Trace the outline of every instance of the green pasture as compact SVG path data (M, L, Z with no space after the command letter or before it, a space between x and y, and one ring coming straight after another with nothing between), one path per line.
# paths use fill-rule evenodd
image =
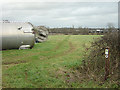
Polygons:
M94 40L96 37L96 39L102 37L99 35L52 35L54 36L49 36L47 41L42 43L36 43L33 49L19 50L8 50L2 51L2 69L3 71L2 76L3 78L2 83L3 88L69 88L88 88L105 87L105 85L101 86L99 86L96 82L84 80L85 81L81 81L81 76L76 68L81 65L84 55L85 52L89 54L89 52L87 52L85 48L89 48L91 44Z

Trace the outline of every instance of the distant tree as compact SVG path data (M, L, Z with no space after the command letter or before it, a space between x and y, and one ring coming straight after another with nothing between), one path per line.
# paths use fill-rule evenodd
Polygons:
M108 30L109 34L110 33L115 30L114 24L113 23L109 23L107 24Z
M81 26L77 27L80 29L83 27Z
M74 29L74 25L72 25L73 30Z

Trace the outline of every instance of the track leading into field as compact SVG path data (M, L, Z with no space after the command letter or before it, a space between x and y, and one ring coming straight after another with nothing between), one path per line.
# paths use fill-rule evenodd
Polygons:
M43 87L47 87L51 88L56 87L81 87L78 79L80 79L78 72L76 73L77 72L76 71L72 69L80 65L82 60L85 48L90 46L90 42L88 42L93 40L93 37L99 37L97 36L88 36L76 35L78 36L72 35L74 36L66 35L56 35L54 36L50 36L48 41L43 43L36 44L34 48L30 50L13 50L3 51L3 87L11 88L19 87L17 88L31 87L38 88ZM77 75L76 77L75 74Z

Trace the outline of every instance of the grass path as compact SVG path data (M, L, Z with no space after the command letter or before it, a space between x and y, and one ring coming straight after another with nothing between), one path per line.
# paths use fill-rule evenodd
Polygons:
M16 88L14 87L21 88L29 87L32 88L39 88L43 87L50 88L57 87L55 88L70 87L85 87L85 85L83 82L81 85L80 81L80 77L81 78L77 70L73 70L73 68L75 68L81 64L85 50L85 47L89 47L91 42L93 41L93 38L97 38L101 36L95 35L55 35L53 36L49 36L48 41L42 43L36 44L34 48L33 49L25 50L7 50L2 52L3 56L3 87L12 88Z

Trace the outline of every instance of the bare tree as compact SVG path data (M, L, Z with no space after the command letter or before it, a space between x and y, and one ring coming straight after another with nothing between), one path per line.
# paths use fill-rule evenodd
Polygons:
M107 24L108 30L109 34L110 33L115 30L114 24L113 23L109 23Z

